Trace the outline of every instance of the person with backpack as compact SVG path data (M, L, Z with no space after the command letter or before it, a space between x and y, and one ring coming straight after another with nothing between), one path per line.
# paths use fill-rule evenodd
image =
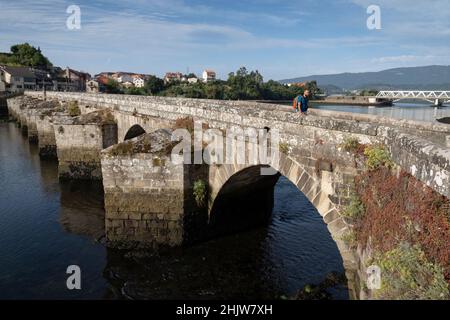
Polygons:
M293 102L293 107L295 110L295 112L301 111L301 115L307 115L307 111L309 107L309 100L310 92L309 90L305 90L303 94L304 95L298 96L296 97Z

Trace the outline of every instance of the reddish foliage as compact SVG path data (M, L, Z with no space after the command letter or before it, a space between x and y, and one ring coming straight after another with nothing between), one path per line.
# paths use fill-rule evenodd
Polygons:
M400 241L407 241L412 244L419 244L424 251L429 261L441 265L445 270L446 278L450 280L450 265L449 261L450 255L450 201L407 173L402 171L398 176L392 173L389 169L383 167L376 170L363 173L355 179L357 191L366 209L366 214L357 222L356 229L359 243L366 244L370 236L373 248L382 252L391 251Z
M194 131L194 120L192 117L188 116L183 118L178 118L172 128L175 129L186 129L191 133L195 132ZM203 130L207 130L209 127L207 123L202 123L202 128Z

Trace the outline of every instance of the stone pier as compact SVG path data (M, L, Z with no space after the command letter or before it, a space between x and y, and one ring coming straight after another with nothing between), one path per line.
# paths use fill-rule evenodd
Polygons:
M54 131L57 149L57 154L59 165L58 170L60 178L75 179L102 179L101 171L100 152L103 149L117 143L117 127L113 116L109 110L102 110L72 118L66 119L53 124Z
M39 154L41 158L46 159L57 159L57 153L56 138L53 123L60 123L69 120L70 116L65 112L52 110L50 111L41 113L40 117L40 121L37 121L38 140L39 150Z
M207 208L207 202L202 207L194 200L193 183L201 179L207 179L207 168L201 166L177 164L172 162L170 154L174 144L171 140L171 134L169 130L160 129L152 133L145 134L111 147L102 152L102 169L105 198L106 224L106 232L108 240L114 243L132 244L136 243L149 246L176 246L196 238L196 233L202 232L197 227L201 223L206 224Z
M31 143L38 143L38 124L42 119L42 115L52 111L59 106L59 102L55 100L51 100L49 101L38 101L32 105L28 106L27 110L25 114L28 127L28 138Z

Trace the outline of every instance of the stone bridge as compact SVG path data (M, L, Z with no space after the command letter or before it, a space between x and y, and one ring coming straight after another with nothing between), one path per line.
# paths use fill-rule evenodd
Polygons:
M357 138L361 143L383 143L390 153L393 161L403 169L439 193L450 199L450 125L390 119L377 116L314 110L307 117L303 117L282 106L262 103L98 94L47 92L46 102L41 92L26 92L24 97L16 97L8 100L9 113L29 135L30 141L39 143L41 157L57 157L59 162L59 174L61 178L82 179L102 179L105 193L105 222L107 237L112 243L122 244L131 242L174 246L201 240L223 233L242 229L257 224L267 223L273 206L274 186L280 175L285 176L302 192L317 209L335 241L342 256L353 297L360 297L359 279L364 277L359 256L341 239L350 227L340 213L348 202L354 179L361 169L353 155L343 149L342 144L349 137ZM172 138L172 130L187 117L203 122L209 128L224 132L232 128L278 130L280 134L279 161L271 164L277 174L261 176L261 169L267 167L267 163L254 162L222 164L184 164L171 161L171 151L176 142ZM68 114L64 105L75 102L80 115ZM244 143L248 151L254 150L254 143L248 139Z

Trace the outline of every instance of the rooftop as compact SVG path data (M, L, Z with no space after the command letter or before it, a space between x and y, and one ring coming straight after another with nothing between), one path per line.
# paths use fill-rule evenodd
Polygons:
M18 67L8 66L4 66L0 68L15 77L34 78L36 77L29 67Z

